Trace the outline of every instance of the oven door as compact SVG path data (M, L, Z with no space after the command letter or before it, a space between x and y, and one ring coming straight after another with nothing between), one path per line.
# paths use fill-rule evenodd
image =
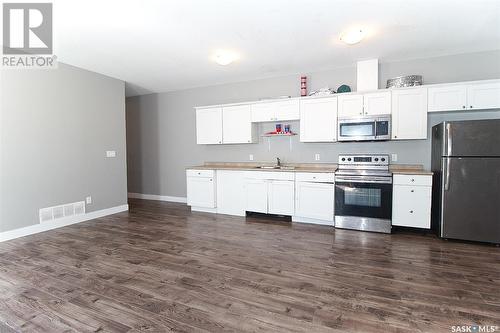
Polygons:
M392 179L387 177L374 177L370 180L362 180L357 177L347 177L344 176L335 178L335 216L346 216L361 217L386 220L391 220L392 216Z
M352 120L339 120L338 131L338 141L352 141L375 140L376 138L376 121L372 119L368 120L364 119L358 119Z

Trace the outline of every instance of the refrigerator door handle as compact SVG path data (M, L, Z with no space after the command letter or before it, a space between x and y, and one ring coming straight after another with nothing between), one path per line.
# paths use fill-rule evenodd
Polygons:
M448 156L452 156L452 135L451 124L449 123L446 124L447 138L447 154Z
M446 164L445 177L444 190L447 191L449 190L450 180L450 163L451 159L450 158L446 158Z

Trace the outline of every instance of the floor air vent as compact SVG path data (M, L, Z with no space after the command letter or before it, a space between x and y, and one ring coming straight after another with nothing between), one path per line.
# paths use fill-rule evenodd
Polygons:
M66 217L85 214L85 201L80 201L82 202L78 202L62 205L39 209L39 217L40 223L49 222L47 221L57 220Z

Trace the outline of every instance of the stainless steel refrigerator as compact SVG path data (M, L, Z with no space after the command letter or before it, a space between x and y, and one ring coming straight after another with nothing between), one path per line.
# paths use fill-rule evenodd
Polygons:
M453 121L440 123L432 128L432 170L434 174L433 184L432 225L440 237L445 238L496 243L500 243L500 119L489 120Z

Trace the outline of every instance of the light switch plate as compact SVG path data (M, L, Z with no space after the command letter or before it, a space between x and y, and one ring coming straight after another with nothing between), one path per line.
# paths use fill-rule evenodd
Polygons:
M86 197L86 204L92 204L92 198L93 197L90 196Z
M252 161L254 160L254 155L253 154L249 154L249 160Z
M320 161L320 154L316 153L318 154L315 154L315 161Z
M398 159L398 155L396 154L391 154L391 160L392 162L396 162Z
M112 150L114 151L106 151L106 157L111 158L117 157L116 156L116 151Z

